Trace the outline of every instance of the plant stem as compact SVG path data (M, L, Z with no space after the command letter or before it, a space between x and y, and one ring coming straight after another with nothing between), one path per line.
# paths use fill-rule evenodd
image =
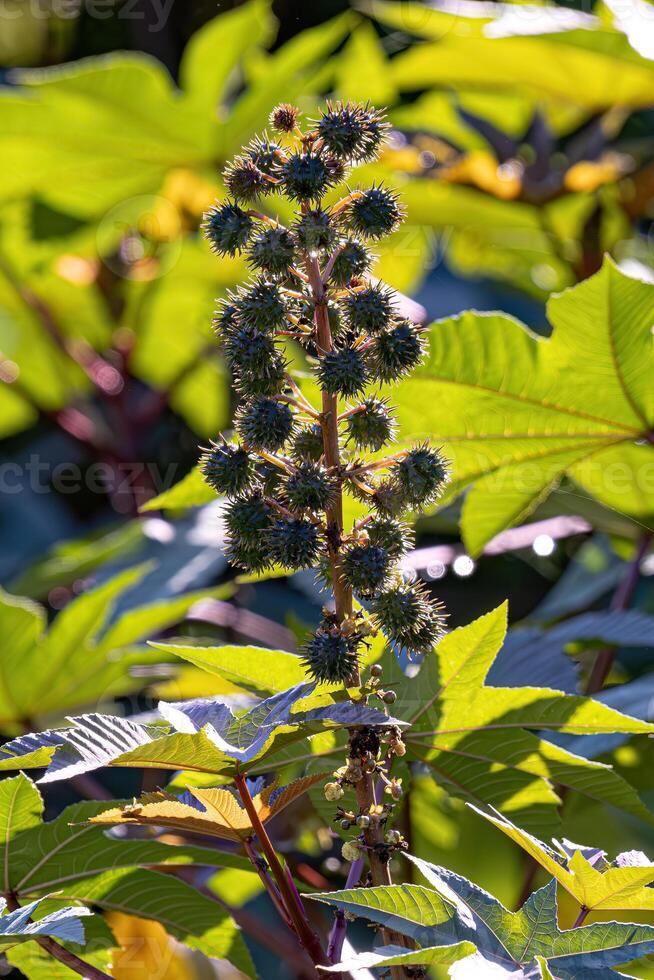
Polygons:
M337 488L332 502L326 512L328 546L336 617L340 623L352 615L353 605L352 590L343 579L340 572L343 523L342 483L338 423L339 410L338 397L323 390L321 423L326 466L336 477ZM326 353L333 349L333 344L328 312L326 289L317 259L305 252L305 266L312 293L315 310L316 342L319 349ZM377 886L392 884L389 864L380 859L380 845L384 845L384 831L379 821L373 817L371 825L363 834L368 850L370 870L373 884ZM361 813L368 813L376 801L373 775L366 773L356 785L357 802ZM404 937L384 927L382 932L386 945L407 945ZM361 682L360 673L357 667L348 681L348 687L360 687ZM401 980L406 976L402 967L391 967L391 977L395 980Z
M288 926L292 929L292 923L285 907L278 889L274 882L270 877L267 871L264 861L258 854L253 845L251 837L244 841L244 848L248 857L258 874L260 879L279 914L286 922Z
M584 922L589 912L588 908L582 905L580 911L574 922L572 928L577 928L581 926Z
M327 955L331 964L335 964L339 962L341 958L343 945L347 931L347 920L343 911L339 909L336 911L333 925L329 935ZM361 877L365 863L363 858L359 858L351 863L344 888L349 889L355 887Z
M282 865L263 825L251 797L245 776L240 772L235 775L235 783L245 808L274 878L289 919L298 938L315 965L329 965L318 938L309 925L305 910L295 889L290 887Z
M613 595L610 605L611 611L625 611L629 606L639 580L641 562L645 556L652 538L652 533L648 531L642 534L639 540L634 558L630 562L625 576L618 586ZM586 694L590 695L599 692L603 687L613 665L615 657L615 647L600 650L597 656L586 687Z

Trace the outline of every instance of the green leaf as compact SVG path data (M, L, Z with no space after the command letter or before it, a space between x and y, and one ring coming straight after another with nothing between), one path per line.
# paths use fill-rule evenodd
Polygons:
M561 980L590 980L612 976L611 967L646 956L654 950L654 928L626 923L600 923L563 931L558 928L557 917L556 884L552 882L532 894L518 912L509 912L490 894L458 875L417 858L409 857L438 893L456 905L461 924L465 923L479 953L469 960L469 971L460 973L464 980L478 976L488 962L501 964L507 971L525 969L541 956L552 974ZM458 940L462 931L460 927L454 934Z
M322 968L327 972L334 972L364 970L400 965L446 966L453 964L475 952L475 947L470 941L445 946L431 947L409 952L404 951L402 946L387 946L379 947L373 952L353 954L347 957L338 964Z
M450 496L473 484L463 506L462 529L467 548L476 555L496 533L525 519L565 475L607 504L647 522L653 511L651 494L641 480L654 460L654 449L647 441L654 424L654 392L647 381L654 369L654 354L651 327L654 305L654 286L624 275L608 258L599 273L576 287L552 298L547 306L554 329L551 339L541 339L505 315L468 313L432 326L430 353L413 377L400 388L400 418L406 435L439 439L453 460L454 479Z
M10 889L20 897L59 891L68 882L112 870L151 865L190 865L221 866L244 870L251 866L242 856L202 847L169 845L155 840L125 840L107 835L102 828L89 825L88 821L116 803L83 802L67 807L56 819L45 823L38 821L22 830L17 829L7 844L3 835L0 853L0 864ZM38 796L38 791L24 775L15 778L25 780ZM15 779L6 779L0 785L15 783Z
M85 940L85 930L80 918L91 914L90 910L71 907L64 907L35 921L31 921L31 917L40 908L41 900L36 901L10 912L6 912L7 900L1 897L0 902L0 949L7 949L19 943L37 940L39 937L46 936L81 945Z
M603 861L590 863L580 848L570 846L571 856L559 846L558 852L500 816L474 808L480 815L493 824L521 847L551 875L583 907L590 911L599 910L654 910L654 890L648 886L654 881L654 864L647 863L631 866L612 866Z
M253 0L241 7L218 16L192 35L182 57L179 73L181 86L190 97L193 102L208 113L214 114L223 102L229 80L250 48L266 42L271 35L271 22L269 0Z
M0 838L4 852L4 859L2 864L3 876L3 890L6 894L10 889L11 879L9 864L12 839L21 832L37 826L41 823L44 806L40 792L31 780L22 773L17 776L5 779L0 782Z
M447 10L427 9L416 3L403 4L400 12L396 4L375 2L369 5L372 15L386 23L436 41L412 46L391 61L391 77L401 90L412 90L435 86L497 90L521 90L540 100L560 100L595 112L621 104L632 107L648 105L654 74L652 62L636 53L623 34L607 29L605 24L577 15L571 22L570 11L558 11L560 24L553 29L556 8L543 10L540 31L533 15L529 19L529 30L525 32L519 11L500 10L496 16L467 16Z
M205 482L199 467L195 467L178 483L170 489L160 494L147 502L140 508L142 512L154 510L167 509L173 510L205 505L217 499L216 492Z
M398 694L393 712L412 725L403 736L407 749L407 759L416 759L429 766L437 782L451 794L476 803L490 804L534 831L556 827L557 785L564 785L651 822L652 816L629 784L605 765L591 763L540 738L534 732L570 731L585 735L604 730L649 734L654 727L612 710L588 698L570 696L558 691L538 687L498 688L486 685L485 678L503 642L506 630L506 605L446 635L423 662L417 677L407 678L402 674L392 653L387 654L384 666L384 683Z
M184 882L172 876L149 870L135 869L121 869L64 885L65 896L106 911L115 911L160 922L169 933L186 944L212 957L226 959L249 976L255 975L249 953L238 928L223 906L201 894Z
M29 719L32 724L39 716L62 715L68 710L134 691L142 685L142 679L130 675L130 667L154 660L152 652L123 649L182 620L189 608L199 600L208 596L225 595L225 589L192 592L131 609L120 615L103 636L103 630L120 596L139 582L151 567L145 564L123 572L72 601L55 619L50 629L46 631L43 609L28 600L10 596L0 590L0 625L4 638L3 656L0 660L0 727L7 732L15 731Z
M228 646L215 647L185 646L174 644L151 643L151 646L189 662L213 675L227 679L238 688L262 696L279 692L303 681L306 673L299 657L286 651L272 650L252 646L248 647Z

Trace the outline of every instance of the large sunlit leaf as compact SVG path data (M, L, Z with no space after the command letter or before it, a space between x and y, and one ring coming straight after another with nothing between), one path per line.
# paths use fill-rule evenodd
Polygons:
M384 682L398 694L394 712L411 726L404 735L408 757L428 765L438 783L451 793L475 803L491 804L531 830L556 830L558 796L554 788L560 784L650 821L651 815L630 785L607 766L589 762L540 738L537 733L570 732L583 736L603 731L651 734L653 727L587 698L571 696L553 689L533 687L494 687L484 681L502 644L506 630L506 606L502 606L470 624L448 633L423 662L416 677L406 678L391 653L385 657Z
M9 734L37 719L55 715L61 717L67 710L101 702L133 691L142 685L142 680L131 675L130 667L153 660L152 652L124 649L183 619L190 607L201 598L214 593L194 592L137 607L120 614L107 630L107 624L120 597L139 582L150 568L144 565L123 572L72 601L55 619L47 631L43 609L30 601L0 591L0 627L3 637L2 668L0 672L0 728Z
M467 548L475 555L498 532L525 518L566 475L605 504L647 522L654 511L648 477L654 458L650 436L654 422L654 389L650 383L654 365L654 285L626 276L607 258L599 274L549 300L548 313L554 329L551 339L542 339L506 315L468 312L432 325L429 354L413 376L401 385L399 396L400 418L405 435L439 440L453 460L452 496L472 484L463 506L462 529Z
M509 912L492 895L458 875L417 858L410 858L441 896L454 903L462 920L472 928L478 953L462 964L457 968L457 980L476 980L487 963L497 964L509 972L523 970L525 976L544 976L536 968L539 957L544 960L552 976L564 980L590 980L613 977L612 967L643 957L654 951L654 927L612 922L591 925L561 931L557 923L556 882L552 882L532 894L518 912Z
M654 880L654 866L645 859L640 863L629 865L608 863L601 852L586 854L583 848L565 842L563 847L555 841L556 849L552 848L499 815L478 810L479 814L488 820L519 845L551 875L587 911L654 910L654 889L648 887Z
M260 695L277 693L289 687L302 682L305 677L305 672L300 657L286 651L266 649L252 646L248 647L226 645L218 647L184 646L180 644L152 644L155 648L183 659L212 675L226 679L238 688Z
M48 767L40 782L53 782L109 765L216 773L233 772L238 767L246 769L297 741L325 730L335 730L364 725L403 726L404 722L348 699L345 692L316 693L314 683L303 683L261 701L246 713L236 716L221 697L195 699L178 703L159 702L159 710L168 725L147 727L121 717L93 714L71 718L72 727L18 737L0 748L0 769Z
M106 810L91 819L90 823L105 825L134 825L167 827L239 842L252 836L254 832L250 818L232 789L191 787L179 797L164 793L147 794L130 804ZM252 802L262 823L274 817L315 784L325 778L326 773L316 773L297 780L287 786L277 787L273 784L252 795Z

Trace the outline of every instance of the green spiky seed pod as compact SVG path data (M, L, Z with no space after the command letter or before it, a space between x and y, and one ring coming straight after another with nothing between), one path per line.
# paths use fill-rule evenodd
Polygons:
M317 371L321 386L330 394L340 394L346 397L353 397L361 393L368 379L365 361L361 353L352 347L329 351L321 358Z
M275 177L275 169L281 152L281 148L279 144L269 140L267 134L264 133L261 137L256 137L246 146L247 156L258 169L265 175L269 177ZM268 188L271 189L275 186L268 181Z
M395 422L385 399L370 398L364 400L359 407L360 410L349 416L346 421L348 435L358 449L368 449L376 452L393 439L395 431Z
M332 248L336 245L338 238L338 230L327 212L319 208L306 211L293 227L294 234L301 248L311 253Z
M255 492L231 501L224 508L223 517L228 537L233 540L237 540L252 544L260 540L262 533L269 530L271 526L273 511L260 494Z
M284 227L269 227L258 233L252 240L249 251L248 260L252 266L270 275L276 276L285 274L293 263L295 255L295 246L292 236Z
M285 498L291 510L298 511L308 510L317 511L326 510L332 501L336 490L336 483L328 474L325 468L318 463L306 460L298 464L294 471L285 476L283 484Z
M202 456L200 462L201 471L206 481L217 493L232 497L241 494L251 486L254 473L253 461L245 449L239 446L226 443L213 444Z
M226 553L228 559L232 565L242 568L248 572L254 574L262 572L270 567L270 560L264 540L260 538L255 542L248 542L236 539L228 540Z
M329 683L336 684L347 683L358 667L357 645L350 637L346 637L340 630L323 624L303 648L303 657L302 662L311 678L319 683Z
M297 152L289 155L287 159L280 163L276 172L277 177L284 185L285 192L289 198L302 202L319 201L333 182L329 169L322 157L316 154L307 152Z
M407 320L403 320L396 323L389 329L382 332L375 337L367 355L372 374L385 383L394 382L413 371L422 361L425 351L421 328Z
M364 526L368 536L369 543L374 546L382 548L387 552L392 560L396 561L406 554L413 546L413 535L409 526L403 522L390 517L378 516Z
M395 304L393 291L381 284L375 284L366 286L350 293L343 302L349 325L357 333L377 334L389 326L392 321L395 311Z
M384 187L376 186L361 192L359 196L352 201L349 207L348 218L349 225L355 233L375 240L383 237L394 231L399 225L403 217L403 211L396 194Z
M281 518L275 521L266 535L266 541L271 562L293 570L298 570L311 567L316 564L321 550L321 541L317 527L311 522L298 519Z
M378 595L373 604L373 612L386 636L401 649L409 653L425 654L429 652L444 633L445 620L440 605L432 602L421 584L407 584L401 583L394 586Z
M284 324L287 312L286 302L278 284L263 277L259 277L247 287L230 296L230 301L236 308L236 318L245 326L252 327L262 331L273 332Z
M239 326L237 315L237 308L235 304L227 300L221 300L213 320L213 328L217 338L223 344L227 343L229 337Z
M270 185L262 172L250 158L236 157L232 163L224 170L224 179L228 192L235 201L252 202L270 190Z
M280 393L285 383L286 362L282 353L276 346L271 337L251 328L241 327L236 330L228 338L224 345L225 356L233 372L236 386L238 390L250 396L271 396Z
M349 284L351 280L363 276L369 269L372 263L372 255L364 244L354 239L349 239L342 244L339 252L334 262L330 278L335 284L344 286Z
M204 216L202 227L204 235L212 250L220 256L228 255L233 256L237 254L247 245L254 226L252 218L237 205L231 202L226 203L212 207Z
M295 437L290 453L292 459L297 463L306 460L317 462L321 460L324 454L324 443L322 429L319 424L314 424L301 429Z
M391 564L390 556L384 549L367 544L368 545L355 545L347 549L344 553L341 565L342 574L355 593L364 598L370 598L377 594L387 580Z
M290 133L294 130L298 123L300 112L298 108L288 103L282 103L275 107L270 114L270 124L277 132Z
M383 114L369 107L354 103L340 102L334 105L329 103L317 124L317 131L329 152L348 160L363 161L372 159L377 154L386 135L387 127L383 119Z
M245 443L253 448L274 452L280 449L291 436L294 428L294 416L288 405L268 397L256 398L252 403L240 407L236 416L236 427Z
M435 501L442 494L444 486L449 476L448 463L438 450L431 448L427 443L413 449L400 461L394 466L394 477L406 504L412 507L418 507Z

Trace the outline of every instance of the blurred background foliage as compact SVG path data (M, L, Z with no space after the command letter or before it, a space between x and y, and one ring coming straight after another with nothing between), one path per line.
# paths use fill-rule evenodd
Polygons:
M157 696L211 694L193 667L174 669L142 642L163 632L293 650L319 613L321 597L309 573L258 583L239 582L227 568L219 534L219 504L139 515L139 507L180 481L196 462L199 445L230 425L235 395L210 330L215 301L247 274L244 260L215 260L198 231L203 211L224 193L220 170L281 100L297 102L308 116L325 94L388 105L393 136L380 162L362 169L360 180L384 180L400 188L408 221L382 249L375 272L417 303L416 314L429 321L467 308L504 309L546 335L545 300L597 271L606 251L630 274L654 283L654 6L646 0L532 5L461 0L440 2L251 0L241 4L145 0L5 0L0 15L0 453L0 579L12 595L0 603L3 633L19 619L30 641L0 652L9 661L53 659L37 690L3 689L0 726L6 736L60 719L64 711L108 703L121 710L142 710ZM536 657L573 688L586 677L598 642L618 651L606 696L627 690L619 707L646 716L654 694L649 619L625 646L611 625L548 642L553 624L606 608L629 567L643 524L564 483L533 514L536 524L494 544L473 563L460 543L458 501L420 523L413 566L445 601L456 626L510 598L511 620L540 633L522 660L506 661L511 684L529 683ZM447 797L425 776L406 805L404 819L414 851L471 876L514 907L530 870L513 844ZM616 814L575 797L564 805L565 834L614 852L636 846L654 854L652 829ZM341 880L332 838L307 811L303 821L284 816L275 835L308 885ZM597 747L653 804L652 748L610 744ZM249 914L265 915L252 875L223 870L207 885ZM647 557L630 599L636 613L654 613L653 564ZM73 655L85 665L89 683L65 692L56 686L56 668ZM114 793L131 793L131 777L111 773L106 784ZM174 976L196 975L202 965L177 958ZM53 810L70 799L50 796Z

